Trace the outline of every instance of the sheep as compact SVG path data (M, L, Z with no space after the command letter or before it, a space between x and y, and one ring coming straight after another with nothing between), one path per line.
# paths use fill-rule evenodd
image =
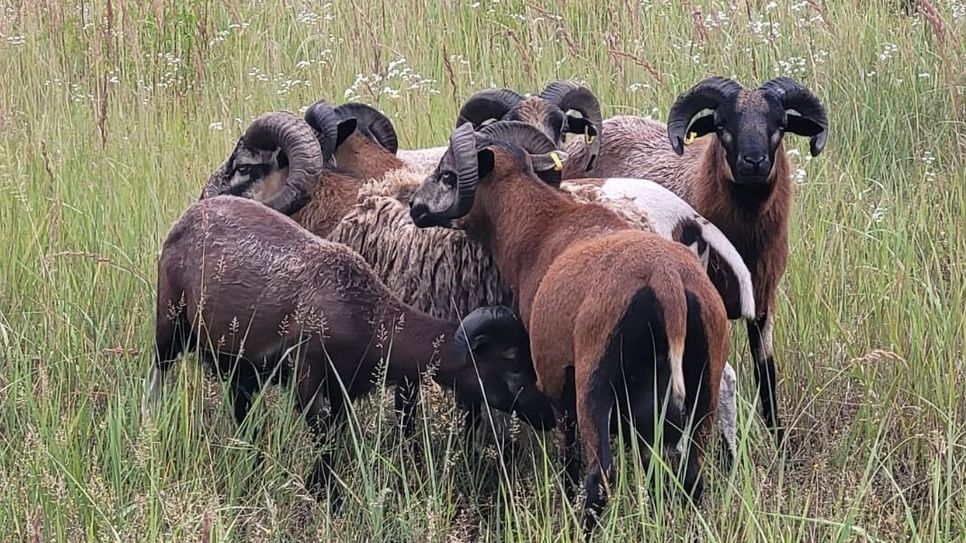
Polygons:
M671 107L667 125L641 117L621 116L605 120L603 132L607 138L589 173L579 166L589 158L579 144L567 147L570 158L563 172L564 179L589 175L643 178L662 184L680 196L724 232L751 270L757 314L749 320L737 308L734 278L721 264L720 255L712 254L710 272L717 288L725 299L730 318L746 319L763 418L780 445L785 435L778 411L777 374L772 343L778 286L785 271L788 257L788 230L793 186L790 165L782 139L786 132L809 137L810 155L818 157L827 143L828 121L824 106L812 92L792 79L781 77L770 80L756 89L745 89L735 81L722 77L709 77L679 96Z
M439 385L453 390L460 406L478 411L485 405L508 412L517 411L526 422L539 428L555 423L550 404L536 393L525 331L508 307L478 308L461 321L437 319L406 305L391 294L361 257L342 245L315 237L288 217L246 198L218 196L192 204L168 233L160 256L157 281L156 358L145 384L143 411L148 420L157 407L165 375L181 353L197 349L204 364L229 380L235 421L244 422L254 397L273 373L281 383L295 382L297 406L318 438L344 414L345 402L371 392L381 364L385 363L387 383L416 382L428 372ZM309 480L309 489L318 490L330 480L329 458L322 456ZM529 398L521 411L516 403L517 396ZM323 401L329 402L330 414L323 413Z
M517 295L520 314L530 335L531 352L539 390L552 400L565 436L564 454L569 481L575 479L580 465L574 454L576 428L583 437L584 459L589 469L585 479L585 526L589 529L606 502L604 487L613 480L614 470L609 441L612 407L629 405L628 421L647 443L653 443L654 419L660 400L651 393L670 390L672 399L663 422L664 435L677 443L688 413L695 428L688 440L686 467L682 476L685 490L696 501L704 491L701 470L703 448L715 410L722 371L731 345L725 306L704 270L688 249L659 235L631 228L621 217L601 205L576 203L539 180L534 173L555 167L557 150L536 155L509 141L514 125L485 127L478 133L468 124L452 132L449 149L434 173L427 178L410 199L410 212L416 226L458 228L487 245Z
M469 122L477 129L491 121L508 120L526 122L539 129L558 146L562 146L568 134L580 135L582 140L574 145L586 146L586 151L590 158L585 167L590 171L601 144L602 115L599 101L589 89L570 81L560 80L552 82L536 96L524 97L512 90L506 88L481 90L471 96L460 109L456 127ZM400 151L399 156L409 168L425 176L433 171L448 147L443 146L416 150ZM573 115L571 111L577 112L581 116Z
M406 206L408 195L425 177L412 174L392 155L397 139L391 122L372 107L361 104L344 104L334 109L321 100L306 109L305 118L320 142L327 161L338 166L339 172L324 171L310 201L294 218L313 233L347 245L365 257L393 293L419 309L441 318L457 318L473 307L490 304L514 305L512 292L495 267L491 256L482 246L468 239L462 232L442 229L420 230L413 225ZM744 281L745 300L751 301L750 273L724 236L673 193L656 185L632 184L610 179L603 188L590 179L585 183L561 185L579 201L597 201L615 210L640 229L653 230L689 245L696 244L700 255L711 244L734 264L733 273ZM218 179L232 174L230 166L214 174L208 186L227 186L232 184ZM737 447L735 432L725 432L725 443L732 458ZM539 175L550 184L559 185L559 172L550 170ZM542 153L555 147L543 131L531 141L543 141ZM724 396L730 407L721 411L725 414L736 414L735 396ZM279 182L271 164L260 172L275 184ZM734 421L722 421L722 428L736 428ZM334 138L337 144L327 146L326 142ZM258 133L252 126L247 131Z

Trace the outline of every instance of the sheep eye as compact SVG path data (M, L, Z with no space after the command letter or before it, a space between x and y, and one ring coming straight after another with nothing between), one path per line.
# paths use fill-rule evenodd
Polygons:
M237 167L237 172L240 174L245 175L249 174L251 170L251 166L249 165L242 165Z
M456 179L455 175L451 172L445 172L442 176L442 181L446 186L451 188L456 186Z

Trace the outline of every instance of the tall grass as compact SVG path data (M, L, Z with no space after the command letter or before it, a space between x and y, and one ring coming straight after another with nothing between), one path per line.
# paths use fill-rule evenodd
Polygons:
M741 456L733 474L711 471L709 496L700 508L685 507L652 490L632 453L619 455L619 477L599 540L853 541L951 541L966 538L966 402L963 398L966 285L966 4L961 0L898 1L682 2L607 0L595 2L401 2L105 1L44 1L0 2L0 537L3 541L265 541L318 540L459 541L567 541L576 536L576 513L563 496L553 438L518 432L531 440L503 478L492 451L476 451L457 433L452 403L436 393L422 422L425 459L415 463L382 396L361 403L336 445L347 498L338 510L310 499L300 484L313 459L308 435L284 390L267 394L252 413L267 431L255 440L235 428L218 385L205 378L190 356L168 385L168 400L154 428L139 425L140 384L151 359L156 255L165 233L254 116L274 108L296 110L319 98L370 102L391 116L406 148L445 142L460 102L474 90L493 85L536 91L557 77L584 81L601 97L606 113L664 116L674 96L710 73L732 76L749 85L783 74L803 81L825 101L831 116L831 139L824 155L810 160L801 141L791 141L797 179L789 267L780 296L776 340L786 418L795 426L786 449L777 452L755 413L749 356L742 332L736 335L736 366L741 375ZM268 458L258 473L250 467L257 450Z

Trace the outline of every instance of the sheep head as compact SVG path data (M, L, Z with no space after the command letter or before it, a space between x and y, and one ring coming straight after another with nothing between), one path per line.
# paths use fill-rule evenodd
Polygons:
M599 152L603 118L599 102L590 90L569 81L553 81L537 96L524 97L509 89L489 89L478 92L469 98L460 111L457 126L470 122L477 130L491 121L505 120L525 122L539 129L559 148L563 146L566 135L570 133L583 137L589 146L587 170L591 169Z
M722 77L712 77L702 81L686 92L680 95L670 109L667 127L671 146L676 154L683 155L685 141L714 132L726 156L732 180L735 185L750 187L771 186L776 151L781 147L785 131L809 137L811 154L815 156L821 153L826 143L828 123L824 107L816 96L807 89L789 78L772 79L756 89L746 89L733 80Z
M440 226L455 227L455 221L464 217L471 211L478 184L486 182L492 175L499 155L500 163L519 174L541 176L552 179L555 175L559 184L559 173L566 158L541 131L529 124L517 121L501 121L485 126L477 133L468 122L453 131L450 137L450 145L434 172L426 178L410 199L410 214L417 227Z
M457 402L467 409L487 407L508 413L515 412L530 425L540 429L552 428L555 423L553 410L549 399L536 388L536 377L530 354L528 335L521 321L510 308L503 306L485 306L472 311L461 322L453 342L456 358L462 361L462 366L455 372L453 387Z
M262 200L265 205L288 216L300 210L309 200L311 186L318 178L322 170L322 151L309 126L295 115L284 111L278 111L259 116L249 127L237 143L229 159L222 165L220 174L211 177L202 197L209 197L226 194Z

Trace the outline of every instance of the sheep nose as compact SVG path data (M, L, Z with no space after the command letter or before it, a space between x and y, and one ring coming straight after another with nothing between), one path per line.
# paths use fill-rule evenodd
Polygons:
M767 158L763 153L757 153L755 154L747 154L742 156L742 160L747 163L756 167L760 166Z
M410 200L410 216L414 223L418 226L426 222L427 217L429 214L429 209L427 205L423 203L415 203Z

